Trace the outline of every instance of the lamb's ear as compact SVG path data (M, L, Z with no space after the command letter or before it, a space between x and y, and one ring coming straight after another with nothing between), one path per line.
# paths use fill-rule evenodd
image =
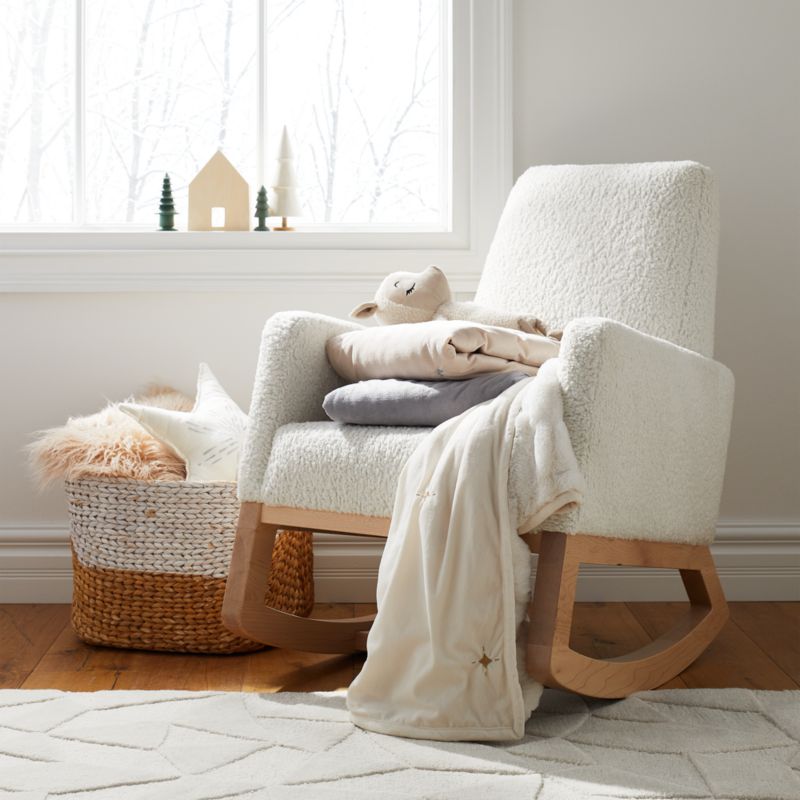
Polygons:
M357 319L365 319L374 315L378 307L376 302L367 302L359 305L350 312L350 316Z

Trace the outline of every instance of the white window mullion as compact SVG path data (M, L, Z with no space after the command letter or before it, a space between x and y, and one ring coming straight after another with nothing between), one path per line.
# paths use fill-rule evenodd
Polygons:
M85 70L85 0L74 0L75 4L75 78L74 133L75 137L74 148L74 169L73 224L78 227L82 227L85 223Z
M455 71L452 64L453 26L452 0L441 0L441 38L439 64L440 76L440 106L439 135L440 139L439 156L441 173L439 198L441 222L448 231L453 231L453 183L452 179L453 169L452 159L453 155L453 84L455 80Z
M266 173L267 157L266 152L267 108L266 97L267 75L267 0L258 0L258 40L257 44L258 52L258 66L257 91L258 95L257 124L257 169L259 185L266 185Z

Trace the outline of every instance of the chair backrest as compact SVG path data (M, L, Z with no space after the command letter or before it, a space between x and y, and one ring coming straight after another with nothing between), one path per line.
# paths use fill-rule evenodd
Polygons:
M583 316L605 316L706 355L713 353L713 342L718 236L718 209L716 188L710 169L687 161L631 164L541 166L528 169L518 180L509 196L490 248L475 300L500 309L530 312L551 326L563 327L569 320Z

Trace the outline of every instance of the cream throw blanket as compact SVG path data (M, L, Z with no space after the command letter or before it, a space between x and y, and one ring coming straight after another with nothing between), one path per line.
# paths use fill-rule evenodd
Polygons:
M390 531L378 574L378 614L369 635L367 663L348 691L348 707L355 724L378 733L443 740L502 740L520 738L531 710L536 706L542 688L528 679L517 653L517 634L524 616L530 585L530 554L517 533L517 510L509 508L508 479L513 450L517 448L535 461L532 513L524 521L530 531L563 507L580 501L583 485L563 419L557 358L543 365L537 378L520 381L494 400L475 407L437 427L414 452L400 475Z

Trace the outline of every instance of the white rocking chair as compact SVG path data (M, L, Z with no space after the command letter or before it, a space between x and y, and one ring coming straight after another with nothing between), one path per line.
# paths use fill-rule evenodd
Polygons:
M598 697L618 697L660 685L687 667L715 637L727 618L727 607L709 549L716 525L732 411L733 381L730 370L712 360L718 228L716 195L710 170L693 162L539 167L526 171L510 194L486 262L475 300L495 307L526 310L565 330L559 359L565 419L588 488L582 507L551 520L541 532L520 532L539 555L528 630L527 671L540 682ZM238 634L273 645L322 652L346 652L363 649L372 617L333 621L299 618L264 606L273 542L278 529L300 529L386 537L398 472L427 429L344 426L325 420L321 398L342 382L327 363L324 346L329 336L359 327L353 323L301 311L275 314L265 326L240 477L241 517L223 609L224 623ZM673 630L633 654L613 659L593 659L572 650L568 644L579 563L630 565L679 569L691 603L689 613ZM524 490L516 503L525 507Z

